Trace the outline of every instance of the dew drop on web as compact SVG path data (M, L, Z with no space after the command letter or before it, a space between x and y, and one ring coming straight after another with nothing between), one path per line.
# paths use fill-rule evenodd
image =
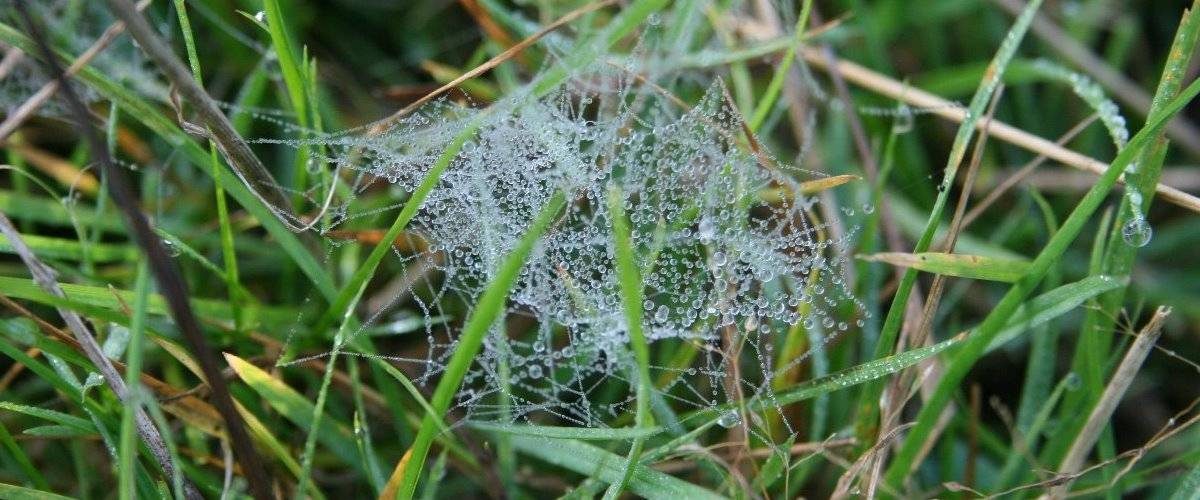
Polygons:
M739 413L734 410L729 410L724 413L718 418L717 423L723 427L727 428L731 428L740 424L742 419Z

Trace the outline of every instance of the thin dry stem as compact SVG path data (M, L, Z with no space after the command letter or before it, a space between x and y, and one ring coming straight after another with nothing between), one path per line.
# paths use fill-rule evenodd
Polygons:
M807 61L817 68L827 71L835 69L849 81L875 92L920 108L927 109L933 114L957 123L964 122L967 110L949 101L930 93L912 87L857 64L842 60L831 66L821 51L813 48L802 48L798 53ZM1107 169L1108 164L1063 147L1001 121L996 121L990 125L991 135L998 139L1048 157L1070 167L1100 175ZM1160 183L1156 187L1156 192L1163 200L1200 214L1200 198ZM1124 182L1122 177L1119 182Z
M1160 334L1165 319L1172 312L1170 307L1160 306L1138 335L1113 375L1085 424L1080 431L1059 468L1059 475L1068 475L1078 472L1089 454L1120 400L1131 384L1145 359L1152 350ZM1049 498L1064 498L1073 480L1069 479L1054 487L1049 493Z

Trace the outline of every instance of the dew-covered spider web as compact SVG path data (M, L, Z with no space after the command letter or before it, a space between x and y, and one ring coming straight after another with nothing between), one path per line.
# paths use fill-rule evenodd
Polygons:
M612 221L604 200L610 185L624 192L636 258L645 287L644 326L651 349L655 399L679 413L757 399L771 407L775 377L799 365L811 350L862 323L866 308L847 290L843 276L851 233L832 238L805 183L820 176L770 156L747 133L720 80L698 90L691 101L668 93L640 69L610 65L580 71L546 95L515 95L481 108L445 100L437 101L381 129L368 127L291 143L323 147L330 166L353 177L356 192L387 189L402 197L418 189L440 157L468 127L475 129L448 165L410 223L394 254L398 267L419 273L395 281L394 301L411 303L425 345L413 355L386 356L406 367L416 382L432 388L456 347L461 326L499 266L553 194L566 191L571 202L536 245L510 292L504 319L494 324L453 403L465 421L514 422L605 428L633 408L637 374L615 274ZM325 230L331 234L394 207L363 209L350 200L329 210L334 215ZM362 332L393 320L385 314L395 305L378 304ZM809 346L783 346L790 330ZM732 426L741 420L735 415L720 422Z

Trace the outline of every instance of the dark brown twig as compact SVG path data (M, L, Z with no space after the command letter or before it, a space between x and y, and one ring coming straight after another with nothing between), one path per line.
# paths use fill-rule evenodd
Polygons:
M298 229L295 216L291 212L291 204L288 198L279 188L269 172L234 128L232 124L202 87L195 80L189 69L180 61L171 48L155 31L129 0L108 0L109 9L126 24L126 28L142 49L169 80L174 88L195 110L202 124L206 127L211 138L235 172L254 195L286 225L294 230Z
M86 139L91 153L108 179L108 191L115 204L119 206L134 238L145 254L159 288L178 327L198 361L212 391L214 405L222 417L252 494L259 500L272 499L268 477L235 408L226 383L221 376L218 362L201 329L188 301L188 288L160 238L156 236L147 219L139 210L139 203L124 170L115 165L103 140L91 126L87 109L72 86L56 55L47 42L45 34L29 13L26 0L19 0L16 4L50 74L57 80L81 135ZM89 351L95 346L96 365L107 369L104 375L121 397L125 391L123 382L95 344L78 315L64 309L59 309L76 335ZM51 271L35 259L26 259L31 271L41 270L40 276L34 275L44 288L57 291L57 295L62 296ZM127 0L113 0L112 4L126 7L135 19L125 19L131 33L151 29ZM145 414L136 408L140 431L144 420L146 426L153 428ZM168 455L160 459L166 472L174 473ZM9 239L15 246L20 239L13 228ZM161 43L152 32L149 44ZM149 45L138 37L144 48ZM217 114L228 125L218 110Z

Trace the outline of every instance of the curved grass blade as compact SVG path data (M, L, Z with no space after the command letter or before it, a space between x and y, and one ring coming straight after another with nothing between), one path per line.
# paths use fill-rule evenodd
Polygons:
M625 458L589 444L572 440L549 441L535 436L514 435L510 438L515 449L527 455L535 457L550 463L612 484L623 480ZM654 470L646 465L635 466L628 478L627 487L632 492L651 500L710 499L724 498L714 492Z
M28 488L4 483L0 483L0 497L12 500L68 500L72 497L63 496L46 491Z
M260 368L232 354L226 353L225 358L238 377L265 400L279 413L302 429L309 430L313 425L314 405L298 392ZM362 473L361 460L351 432L346 426L330 418L323 418L318 424L317 435L320 442L336 455L341 461Z
M458 344L446 367L430 401L434 411L433 415L426 415L406 459L401 486L397 493L398 497L408 499L413 497L418 479L435 434L440 426L435 420L449 410L451 401L479 350L486 334L504 309L510 291L535 244L566 204L566 196L561 192L556 192L548 201L514 249L506 256L469 317L458 340Z
M972 99L965 118L957 131L948 159L944 176L939 187L939 193L932 208L924 229L914 247L913 253L927 252L937 231L959 167L963 160L979 119L990 101L1042 1L1032 0L1013 24L989 66L984 78ZM881 357L893 349L897 339L907 305L917 278L917 270L910 269L904 273L888 310L875 351L875 358ZM884 387L882 383L871 383L862 392L858 402L859 413L856 425L856 434L864 443L873 441L878 427L879 401Z
M652 384L649 373L649 348L643 329L643 302L644 286L634 257L630 226L624 210L625 199L617 185L611 185L608 194L608 206L614 237L615 260L621 298L629 340L637 365L637 378L635 419L637 428L645 430L652 426L649 407ZM611 483L604 496L606 500L615 499L624 487L638 461L644 442L642 438L634 438L629 451L624 472L620 481Z
M1031 264L1028 273L1009 290L953 359L937 388L921 409L916 424L911 430L885 475L886 481L894 487L899 487L904 477L912 470L916 456L932 431L937 419L972 366L984 353L985 349L1007 324L1022 301L1037 285L1050 267L1058 260L1107 196L1127 167L1157 135L1175 114L1179 113L1200 91L1200 80L1195 80L1159 113L1151 117L1145 126L1116 157L1109 167L1083 198Z

